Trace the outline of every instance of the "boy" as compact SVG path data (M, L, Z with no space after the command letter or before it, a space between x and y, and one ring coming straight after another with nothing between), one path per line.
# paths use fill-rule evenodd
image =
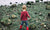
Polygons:
M23 12L22 10L21 15L20 17L22 22L20 26L20 30L21 30L24 23L26 24L26 30L29 30L28 23L27 19L28 21L27 17L29 17L30 19L30 17L27 11L26 10L26 5L23 5L22 8Z

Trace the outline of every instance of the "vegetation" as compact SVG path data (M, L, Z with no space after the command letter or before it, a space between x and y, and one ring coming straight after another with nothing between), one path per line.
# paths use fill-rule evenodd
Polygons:
M27 10L29 14L31 16L31 19L28 20L29 30L49 30L50 29L50 8L49 7L50 5L48 6L49 10L45 8L47 7L47 4L41 2L41 3L38 2L38 3L32 4L29 2L28 4L25 5L27 6ZM7 7L6 6L0 6L0 28L2 28L3 30L18 30L21 23L20 16L22 10L22 4L18 4L18 5L14 4L10 6L7 6ZM26 27L24 23L23 29L26 30ZM48 14L49 14L49 17ZM31 4L31 5L30 5ZM49 20L48 20L49 19Z

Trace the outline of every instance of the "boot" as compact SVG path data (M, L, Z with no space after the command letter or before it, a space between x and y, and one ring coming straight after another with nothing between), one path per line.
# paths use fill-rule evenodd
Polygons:
M22 25L20 25L20 29L22 29Z
M26 30L29 30L29 27L26 27Z

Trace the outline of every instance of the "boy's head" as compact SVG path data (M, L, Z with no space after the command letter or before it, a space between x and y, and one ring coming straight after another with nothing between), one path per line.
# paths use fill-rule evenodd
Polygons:
M22 8L22 10L26 10L26 5L23 5Z

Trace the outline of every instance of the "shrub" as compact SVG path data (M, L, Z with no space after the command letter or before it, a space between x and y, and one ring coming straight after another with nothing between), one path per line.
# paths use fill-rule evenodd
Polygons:
M36 27L36 25L34 24L30 24L29 27L30 30L34 30Z
M19 3L17 2L16 2L14 3Z
M34 2L33 1L29 1L25 4L29 5L33 5Z
M39 2L39 0L36 0L36 2Z
M12 4L12 2L9 3Z
M49 2L44 2L46 4Z
M49 0L48 5L50 5L50 1Z
M31 2L29 1L25 4L30 5L31 5Z
M47 5L46 8L48 10L50 10L50 5Z
M14 4L9 7L12 8L16 7L16 4Z
M44 0L40 0L42 1Z

